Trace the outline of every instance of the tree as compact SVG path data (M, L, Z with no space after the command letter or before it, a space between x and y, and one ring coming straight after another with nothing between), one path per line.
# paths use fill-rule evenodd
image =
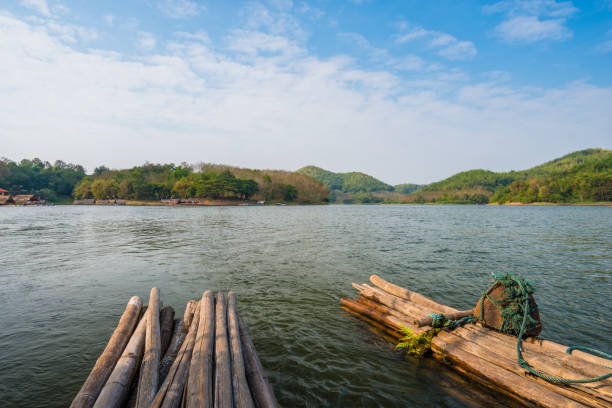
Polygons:
M102 180L98 179L98 180L93 181L90 188L92 193L93 197L98 200L106 199L105 184L104 180Z
M92 182L87 179L81 181L74 189L73 195L75 199L88 199L93 198L93 194L91 190L91 186Z
M133 198L134 190L133 182L130 180L124 180L119 183L119 193L118 197L120 198L127 199Z
M107 167L103 165L100 166L95 168L94 171L94 175L98 176L111 170Z
M283 187L283 199L286 201L291 201L295 200L298 196L298 191L296 187L290 184L288 184Z

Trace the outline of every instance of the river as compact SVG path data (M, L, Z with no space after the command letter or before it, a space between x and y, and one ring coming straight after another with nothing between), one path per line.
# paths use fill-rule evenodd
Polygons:
M70 403L108 339L130 296L139 295L146 301L151 286L159 286L163 303L174 306L180 316L188 300L199 298L205 289L236 291L239 312L245 320L280 404L286 407L378 407L441 407L488 406L494 397L432 359L417 360L393 351L392 345L372 333L367 326L340 309L339 298L356 294L350 282L367 282L372 273L460 309L471 308L491 281L491 274L514 273L533 282L544 326L543 337L566 344L586 345L610 352L612 335L610 296L612 292L612 209L604 207L403 206L342 206L228 207L104 207L98 206L0 207L0 400L3 406L64 407Z

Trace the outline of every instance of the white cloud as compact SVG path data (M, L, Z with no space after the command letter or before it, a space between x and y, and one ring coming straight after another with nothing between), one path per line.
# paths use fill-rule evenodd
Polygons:
M305 39L306 35L298 20L292 13L282 10L274 11L260 3L251 3L241 12L246 21L246 27L250 30L258 30L266 32L273 35L281 35L297 39Z
M21 0L20 2L22 6L32 9L46 16L50 16L51 14L46 0Z
M194 1L188 0L158 0L157 5L158 9L168 16L172 18L180 19L193 17L199 14L204 7L205 6L200 5Z
M107 24L112 26L114 24L115 18L112 14L108 14L104 16L104 20L105 20Z
M75 49L44 24L30 23L0 13L0 142L5 156L17 159L36 156L82 163L91 169L102 163L112 167L128 167L148 160L154 162L211 161L258 168L296 168L313 163L335 170L362 170L391 183L432 181L466 168L481 167L496 169L522 168L585 146L609 146L609 132L612 127L612 88L600 88L581 81L552 89L522 89L494 81L474 82L459 70L420 73L414 81L401 79L390 72L358 69L349 57L317 58L289 38L250 30L234 31L228 40L231 50L209 47L205 42L179 37L166 48L159 47L139 59L111 51Z
M138 33L136 42L137 46L141 48L146 50L150 50L154 48L157 44L157 40L156 38L152 33L148 32L140 31Z
M313 20L317 20L324 16L326 14L320 9L309 5L305 2L301 2L299 6L296 9L297 12L304 15Z
M430 34L431 32L420 27L416 27L411 30L410 31L399 36L396 40L397 43L404 43L415 39L424 37Z
M521 15L530 15L553 18L568 17L577 12L579 10L574 7L571 1L563 1L559 2L555 0L509 0L483 6L483 11L485 14L506 13L512 16Z
M565 25L569 17L578 11L570 1L557 2L556 0L514 0L505 1L483 6L484 14L505 13L506 19L495 28L496 35L507 42L515 42L532 43L547 40L562 40L572 37L573 33Z
M55 34L65 42L74 43L80 40L87 41L87 42L96 40L98 38L98 34L95 29L69 24L64 24L51 20L45 23L49 33Z
M574 34L564 25L565 19L557 19L541 20L535 16L518 16L505 21L496 27L496 33L502 37L506 42L536 42L548 39L551 40L562 40L570 37Z
M431 48L435 49L437 54L451 60L465 60L473 58L477 53L475 45L469 41L462 41L449 34L431 30L427 30L421 27L413 27L406 32L403 32L396 37L396 43L402 44L419 39L426 40ZM406 23L400 23L400 31L406 31L408 27Z
M180 38L182 39L198 41L206 44L210 44L212 42L211 41L207 33L203 31L200 30L194 33L182 32L176 32L175 35Z
M415 55L409 55L404 57L396 59L392 64L393 68L403 71L417 71L421 70L425 67L425 63L423 59Z

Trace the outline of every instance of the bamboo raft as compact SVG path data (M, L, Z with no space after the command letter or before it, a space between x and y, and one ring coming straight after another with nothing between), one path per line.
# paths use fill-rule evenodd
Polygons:
M246 327L236 310L236 295L231 291L226 296L220 291L216 296L210 291L205 291L199 301L191 300L187 304L183 318L174 319L175 311L169 306L161 308L159 289L153 288L150 294L148 307L144 307L141 299L137 296L131 298L121 318L106 347L98 359L85 382L71 404L71 408L109 408L113 407L162 408L180 407L259 408L277 408L278 404L266 377Z
M460 372L490 388L502 393L527 406L538 406L554 408L565 407L612 407L612 378L591 383L564 385L549 382L530 374L517 364L517 338L486 328L479 324L468 324L451 331L441 331L432 339L431 348L434 357L441 360ZM456 318L467 315L473 311L461 311L438 303L420 294L388 282L376 275L372 275L370 280L374 287L366 283L353 285L359 292L355 299L341 298L341 304L344 309L381 330L395 341L404 335L399 331L402 325L418 335L432 328L429 313L442 313L449 317ZM537 338L527 338L522 343L523 356L536 370L548 375L576 379L602 376L609 372L612 364L609 360L576 350L566 355L566 346Z

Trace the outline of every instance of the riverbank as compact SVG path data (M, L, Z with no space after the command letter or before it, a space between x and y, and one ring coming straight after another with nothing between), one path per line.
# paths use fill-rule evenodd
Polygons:
M396 205L400 204L404 205L408 204L413 205L457 205L461 206L466 205L477 205L500 206L583 206L612 207L612 202L587 202L565 203L545 202L523 203L518 202L498 203L494 203L478 204L466 202L428 202L424 203L420 202L383 202L378 204L391 205Z
M489 203L486 205L511 206L603 206L612 207L612 202L586 202L566 203L544 202L525 203L517 202L509 202L505 203Z

